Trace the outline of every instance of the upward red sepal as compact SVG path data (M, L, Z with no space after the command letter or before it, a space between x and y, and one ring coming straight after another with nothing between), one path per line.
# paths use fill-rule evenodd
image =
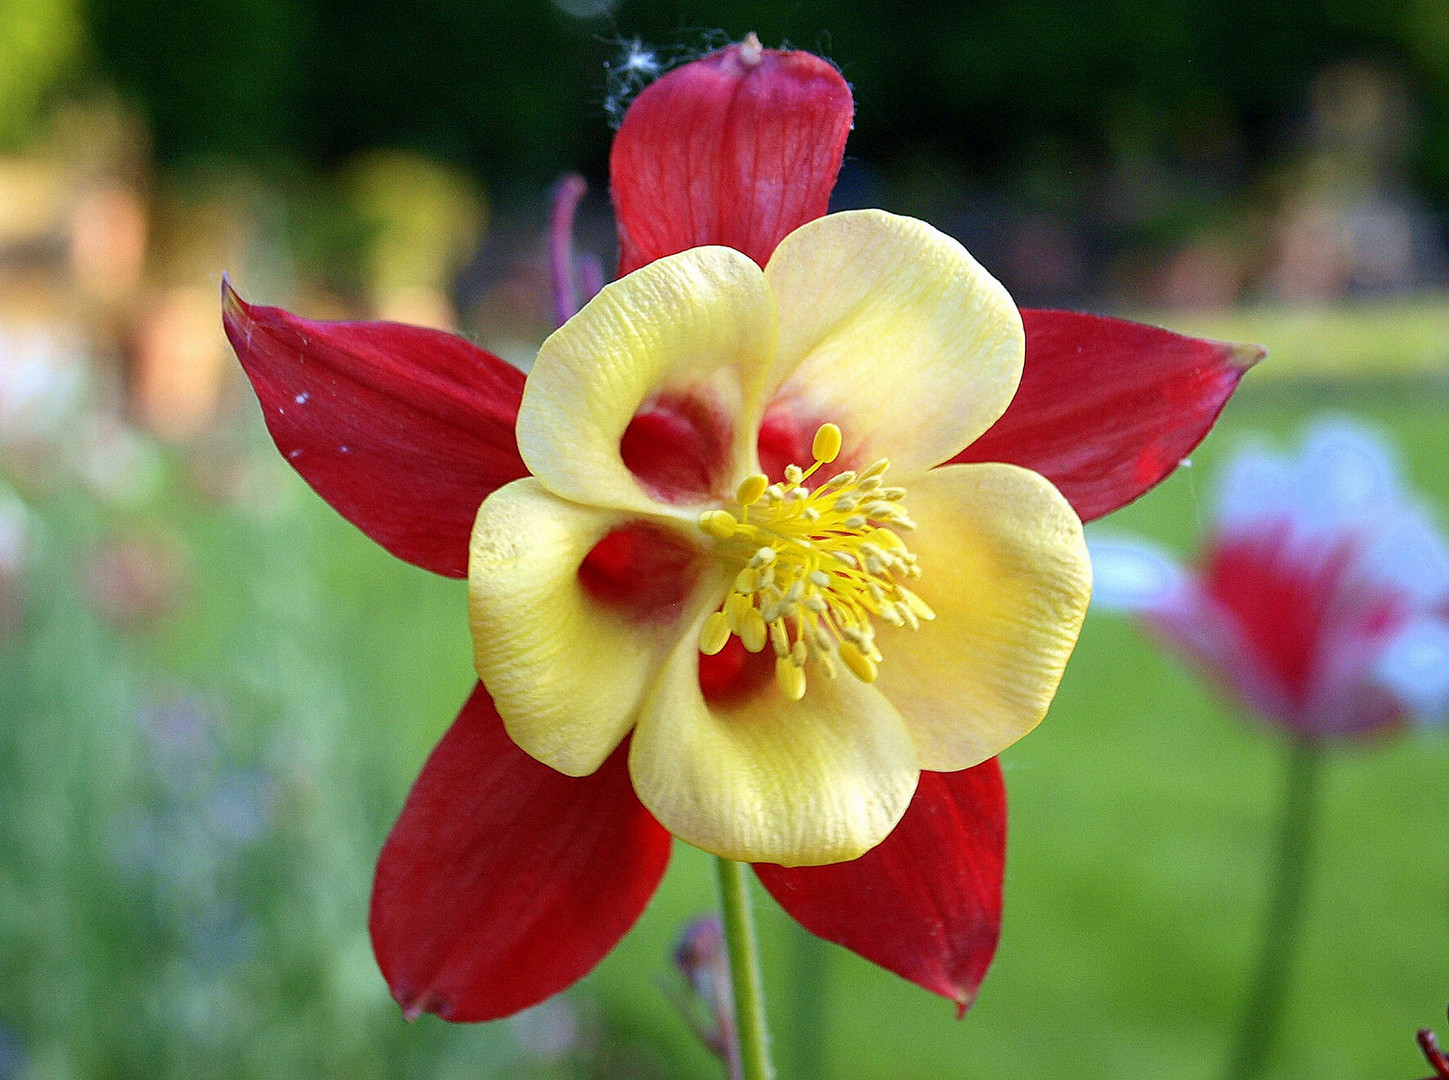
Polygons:
M998 461L1021 465L1043 474L1061 490L1084 521L1096 519L1132 501L1172 472L1207 434L1246 370L1264 356L1262 348L1199 339L1128 321L1072 312L1022 309L1027 341L1022 382L1007 411L987 433L954 459L959 462Z
M763 266L782 238L801 225L826 213L853 116L852 94L840 73L826 61L805 52L763 50L756 45L734 45L671 71L643 91L626 112L611 151L611 184L620 237L620 276L661 257L702 245L725 245L741 251Z
M811 933L841 945L919 985L956 1002L959 1016L969 1007L993 957L1000 933L1006 830L1006 800L999 765L994 758L971 769L949 774L922 772L915 797L899 825L880 845L854 861L816 867L786 868L758 863L755 868L762 882L783 908Z
M307 320L277 308L248 305L223 282L223 317L226 333L257 394L268 429L282 455L328 503L375 541L402 559L443 575L466 577L469 538L478 507L493 489L528 474L517 450L513 429L525 379L522 372L460 338L440 331L386 322L322 322Z
M672 839L635 797L627 771L627 742L592 776L572 779L526 756L507 735L489 697L479 685L428 760L384 846L376 873L369 926L378 963L397 1001L410 1017L429 1011L449 1021L482 1021L510 1015L561 991L592 969L633 925L654 892L667 866Z

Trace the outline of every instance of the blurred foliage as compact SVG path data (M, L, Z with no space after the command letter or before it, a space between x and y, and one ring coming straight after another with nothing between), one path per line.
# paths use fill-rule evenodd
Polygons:
M1357 385L1398 384L1406 377L1423 377L1443 387L1449 371L1445 349L1445 328L1449 326L1449 301L1440 295L1352 302L1336 305L1252 306L1220 311L1135 314L1141 320L1170 326L1177 331L1224 341L1271 342L1270 359L1255 372L1254 379L1334 385L1337 380L1350 379Z
M459 268L473 255L484 216L482 197L469 176L395 151L371 153L349 163L343 180L348 198L369 233L364 268L369 287L376 293L411 287L449 288Z
M68 419L110 433L90 449L32 456L35 447L2 446L0 516L29 537L28 552L0 577L0 762L0 1077L10 1080L89 1078L465 1077L477 1080L590 1075L581 1059L625 1061L619 1075L658 1076L627 1063L650 1055L587 1006L534 1016L524 1025L405 1025L378 978L366 932L367 894L377 849L425 749L469 683L466 630L458 620L460 585L392 563L375 576L373 546L307 496L253 423L240 447L231 428L185 458L90 414ZM414 611L400 619L371 617L375 604Z
M29 132L50 87L77 63L82 39L82 21L77 0L0 0L0 75L0 146L14 143Z
M996 180L1029 173L1048 188L1080 182L1080 164L1144 156L1163 160L1211 185L1254 173L1279 154L1301 116L1310 83L1324 67L1349 57L1381 62L1404 73L1423 111L1413 170L1441 206L1449 200L1449 13L1445 0L1300 0L1272 5L1250 0L979 0L929 9L913 3L807 0L785 6L758 0L624 0L616 5L475 0L191 0L183 10L154 0L90 0L87 19L99 68L144 102L166 160L198 152L288 153L325 166L372 146L403 146L477 169L490 184L541 183L580 163L601 176L608 143L595 118L608 91L605 68L635 36L667 58L757 31L767 44L786 42L833 56L855 86L861 107L853 153L869 160L884 148L928 146L964 173Z

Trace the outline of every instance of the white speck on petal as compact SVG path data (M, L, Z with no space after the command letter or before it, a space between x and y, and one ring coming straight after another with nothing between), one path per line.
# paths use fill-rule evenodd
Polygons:
M310 395L306 392L301 392L296 395L294 399L295 403L299 405L305 404L309 399Z

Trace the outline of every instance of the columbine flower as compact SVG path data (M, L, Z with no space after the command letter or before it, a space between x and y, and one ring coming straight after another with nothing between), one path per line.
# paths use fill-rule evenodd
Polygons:
M468 575L480 684L426 765L380 857L370 925L380 965L404 1009L463 1020L504 1016L558 991L589 970L636 920L666 867L671 829L714 851L754 860L763 884L807 928L966 1006L989 964L999 929L1006 804L994 753L1040 717L1070 645L1086 587L1072 513L1090 519L1128 502L1166 475L1203 435L1257 353L1118 321L1056 312L1020 313L958 245L923 224L874 212L823 218L851 119L850 92L834 68L809 54L763 50L752 39L675 70L644 91L626 113L610 159L621 246L620 278L547 342L529 379L457 337L409 326L315 323L226 294L225 324L280 450L326 500L394 554L441 574Z
M591 775L633 730L628 766L640 800L671 833L721 857L791 866L852 860L882 841L906 810L922 767L947 773L982 763L1038 722L1046 709L1076 637L1089 589L1079 522L1066 501L1038 474L1000 463L935 466L954 457L1004 412L1019 377L1023 335L1009 297L953 240L914 220L864 210L817 219L784 238L764 269L728 247L697 248L653 262L611 285L545 343L530 374L517 421L519 448L532 474L484 500L471 536L470 599L477 669L511 736L529 755L570 776ZM762 429L777 450L809 430L814 444L773 476L758 463ZM692 429L692 460L656 455L659 429ZM739 640L733 665L700 662Z
M1254 712L1304 739L1389 732L1407 721L1440 718L1449 704L1449 550L1418 500L1403 488L1397 465L1380 437L1345 421L1321 422L1308 432L1297 457L1248 450L1232 460L1223 483L1217 519L1194 568L1184 568L1153 544L1123 539L1094 539L1091 550L1099 581L1097 605L1135 611L1153 634L1182 654Z

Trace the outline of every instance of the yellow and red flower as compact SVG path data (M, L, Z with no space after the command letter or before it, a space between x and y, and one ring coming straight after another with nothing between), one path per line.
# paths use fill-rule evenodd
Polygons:
M1042 719L1076 637L1090 586L1079 522L1117 508L1165 477L1206 432L1257 352L1084 314L1021 311L956 242L922 223L872 210L824 216L853 112L848 86L824 60L746 43L676 69L643 92L624 117L610 163L620 239L620 275L545 343L529 378L446 333L388 324L321 324L225 295L225 325L280 450L327 501L394 554L439 573L468 577L479 685L427 763L380 857L370 922L379 963L403 1008L461 1020L505 1016L558 991L590 969L634 922L665 871L672 834L724 857L753 862L765 887L805 926L966 1007L990 962L999 931L1006 806L995 754Z

